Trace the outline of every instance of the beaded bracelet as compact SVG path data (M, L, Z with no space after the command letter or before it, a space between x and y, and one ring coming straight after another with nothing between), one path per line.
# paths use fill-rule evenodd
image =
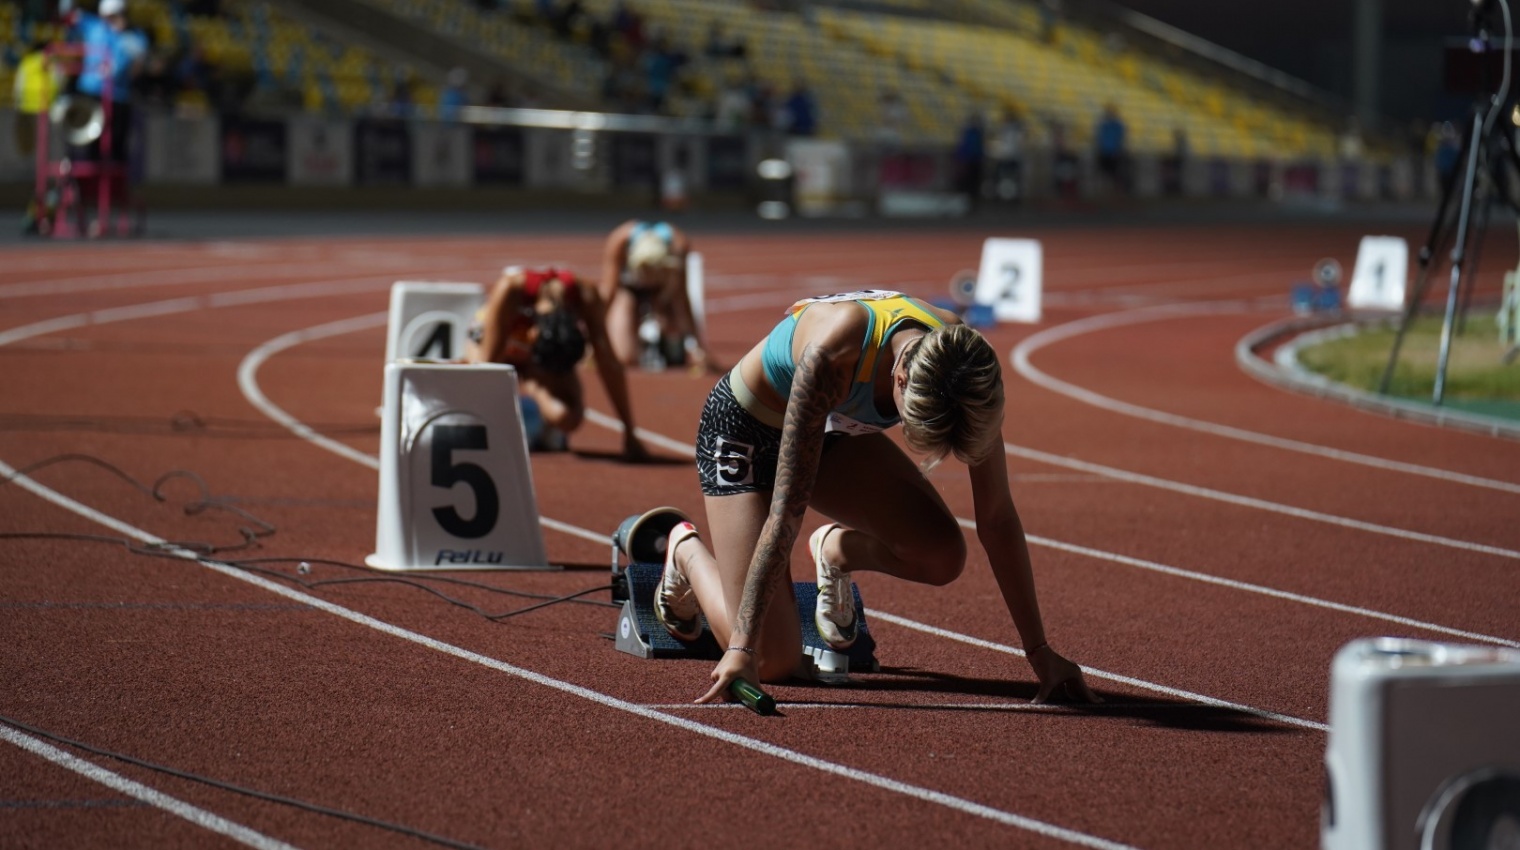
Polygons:
M724 651L740 651L752 657L756 657L756 650L750 647L736 646L730 646Z

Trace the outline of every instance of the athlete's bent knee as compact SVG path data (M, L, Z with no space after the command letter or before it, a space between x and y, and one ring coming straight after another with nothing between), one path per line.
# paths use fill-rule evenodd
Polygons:
M927 534L915 543L910 551L903 553L904 558L920 569L919 581L934 586L945 586L956 580L963 572L967 554L967 549L964 537L956 527L954 533L941 535Z

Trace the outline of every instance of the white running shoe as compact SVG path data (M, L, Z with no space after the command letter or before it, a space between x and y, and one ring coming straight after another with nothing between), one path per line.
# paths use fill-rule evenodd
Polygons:
M847 649L856 641L857 627L852 582L848 574L837 570L827 564L823 556L823 545L830 531L844 528L835 522L820 527L810 538L810 552L816 567L817 579L817 593L815 613L815 624L823 640L836 650Z
M654 615L672 636L683 641L692 641L701 636L702 628L699 618L700 609L696 596L684 571L676 563L675 553L679 544L689 538L697 535L697 530L691 522L683 522L676 525L668 536L664 567L654 600Z

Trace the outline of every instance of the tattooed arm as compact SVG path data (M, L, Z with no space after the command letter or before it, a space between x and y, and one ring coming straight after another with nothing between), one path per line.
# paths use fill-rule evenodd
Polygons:
M749 650L761 650L761 630L780 583L789 580L790 553L799 535L802 519L811 499L822 450L828 413L847 397L853 368L858 357L861 325L846 318L815 330L818 340L807 342L797 364L784 418L776 476L769 515L765 521L750 564L728 646L733 651L726 652L712 676L713 686L698 702L718 701L735 678L758 682L763 661ZM772 659L766 670L789 669L796 659Z

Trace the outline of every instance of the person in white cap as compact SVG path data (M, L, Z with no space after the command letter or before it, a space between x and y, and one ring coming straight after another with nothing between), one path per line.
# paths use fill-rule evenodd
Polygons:
M96 15L80 13L72 36L83 46L83 59L76 86L80 94L99 99L110 98L109 159L124 164L128 159L133 119L131 100L132 81L140 71L147 52L147 40L140 31L128 28L126 0L100 0ZM76 153L80 158L98 160L102 158L98 142Z

